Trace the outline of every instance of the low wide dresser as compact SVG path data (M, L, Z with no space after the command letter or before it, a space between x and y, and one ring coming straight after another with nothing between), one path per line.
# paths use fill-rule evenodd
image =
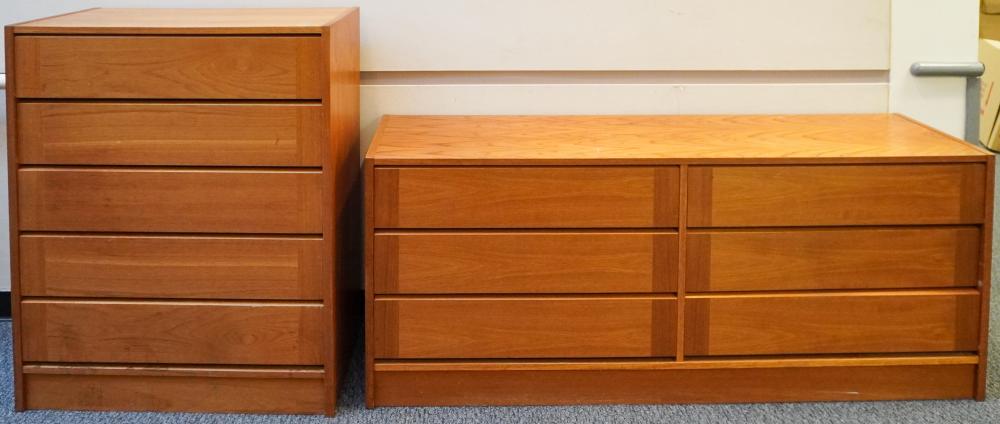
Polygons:
M367 406L809 401L984 398L995 158L987 152L898 115L795 116L384 116L365 159Z
M350 284L350 273L361 265L350 260L350 246L360 245L360 186L358 130L358 11L354 9L94 9L6 27L6 48L16 399L16 409L54 409L252 412L333 414L349 341L349 308L360 301L360 277Z

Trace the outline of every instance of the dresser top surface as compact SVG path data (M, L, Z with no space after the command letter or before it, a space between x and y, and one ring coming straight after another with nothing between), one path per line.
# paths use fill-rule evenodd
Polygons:
M991 156L988 152L899 115L873 114L869 115L814 115L622 116L416 116L388 115L383 118L366 157L376 164L494 164L582 162L617 163L696 162L724 162L729 161L782 162L841 161L846 162L919 161L984 161Z
M187 9L127 8L95 8L21 23L12 26L15 33L23 34L40 33L118 33L141 34L172 33L259 33L263 34L278 33L296 34L301 33L318 33L320 28L328 25L354 12L357 8L267 8L211 9L191 8Z

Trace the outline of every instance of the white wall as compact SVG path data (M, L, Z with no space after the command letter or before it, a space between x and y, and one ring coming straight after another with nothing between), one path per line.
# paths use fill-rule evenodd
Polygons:
M916 61L946 61L969 62L978 61L979 2L972 0L948 1L945 8L940 0L904 0L892 2L891 91L890 111L908 115L959 137L963 136L965 112L964 101L965 80L960 78L917 78L909 75L909 66Z
M360 6L362 11L363 71L462 70L525 70L796 69L888 69L889 0L541 0L351 0L5 0L1 13L5 23L92 7L295 7Z
M449 114L624 113L645 114L882 112L890 109L891 28L897 10L890 10L890 0L444 0L288 0L5 0L0 12L0 22L6 24L89 7L296 7L360 6L362 19L362 127L365 146L382 114ZM959 3L978 4L975 0L948 1L948 9ZM960 95L946 86L941 92L944 97ZM919 7L935 12L942 7L924 4ZM923 0L904 0L896 3L927 3ZM0 274L0 290L9 280ZM975 50L975 37L967 42Z

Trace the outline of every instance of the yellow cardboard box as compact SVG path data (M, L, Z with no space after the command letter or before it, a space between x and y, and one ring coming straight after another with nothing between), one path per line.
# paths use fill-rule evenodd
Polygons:
M981 6L980 8L983 14L996 14L1000 13L1000 0L981 0Z
M989 39L1000 40L1000 14L994 14L980 13L980 38L985 39Z
M980 100L981 104L980 111L980 140L983 144L992 149L1000 149L1000 128L998 128L998 114L1000 114L1000 40L981 39L979 47L979 59L985 66L985 72L982 77L981 94Z

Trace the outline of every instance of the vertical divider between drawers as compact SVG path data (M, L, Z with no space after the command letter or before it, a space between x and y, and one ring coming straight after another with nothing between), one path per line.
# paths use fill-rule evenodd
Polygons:
M677 299L676 340L677 346L675 359L679 362L684 362L685 297L686 293L685 281L686 277L687 224L688 174L688 165L682 164L679 171L678 226L678 247L677 252L678 256L677 267Z

